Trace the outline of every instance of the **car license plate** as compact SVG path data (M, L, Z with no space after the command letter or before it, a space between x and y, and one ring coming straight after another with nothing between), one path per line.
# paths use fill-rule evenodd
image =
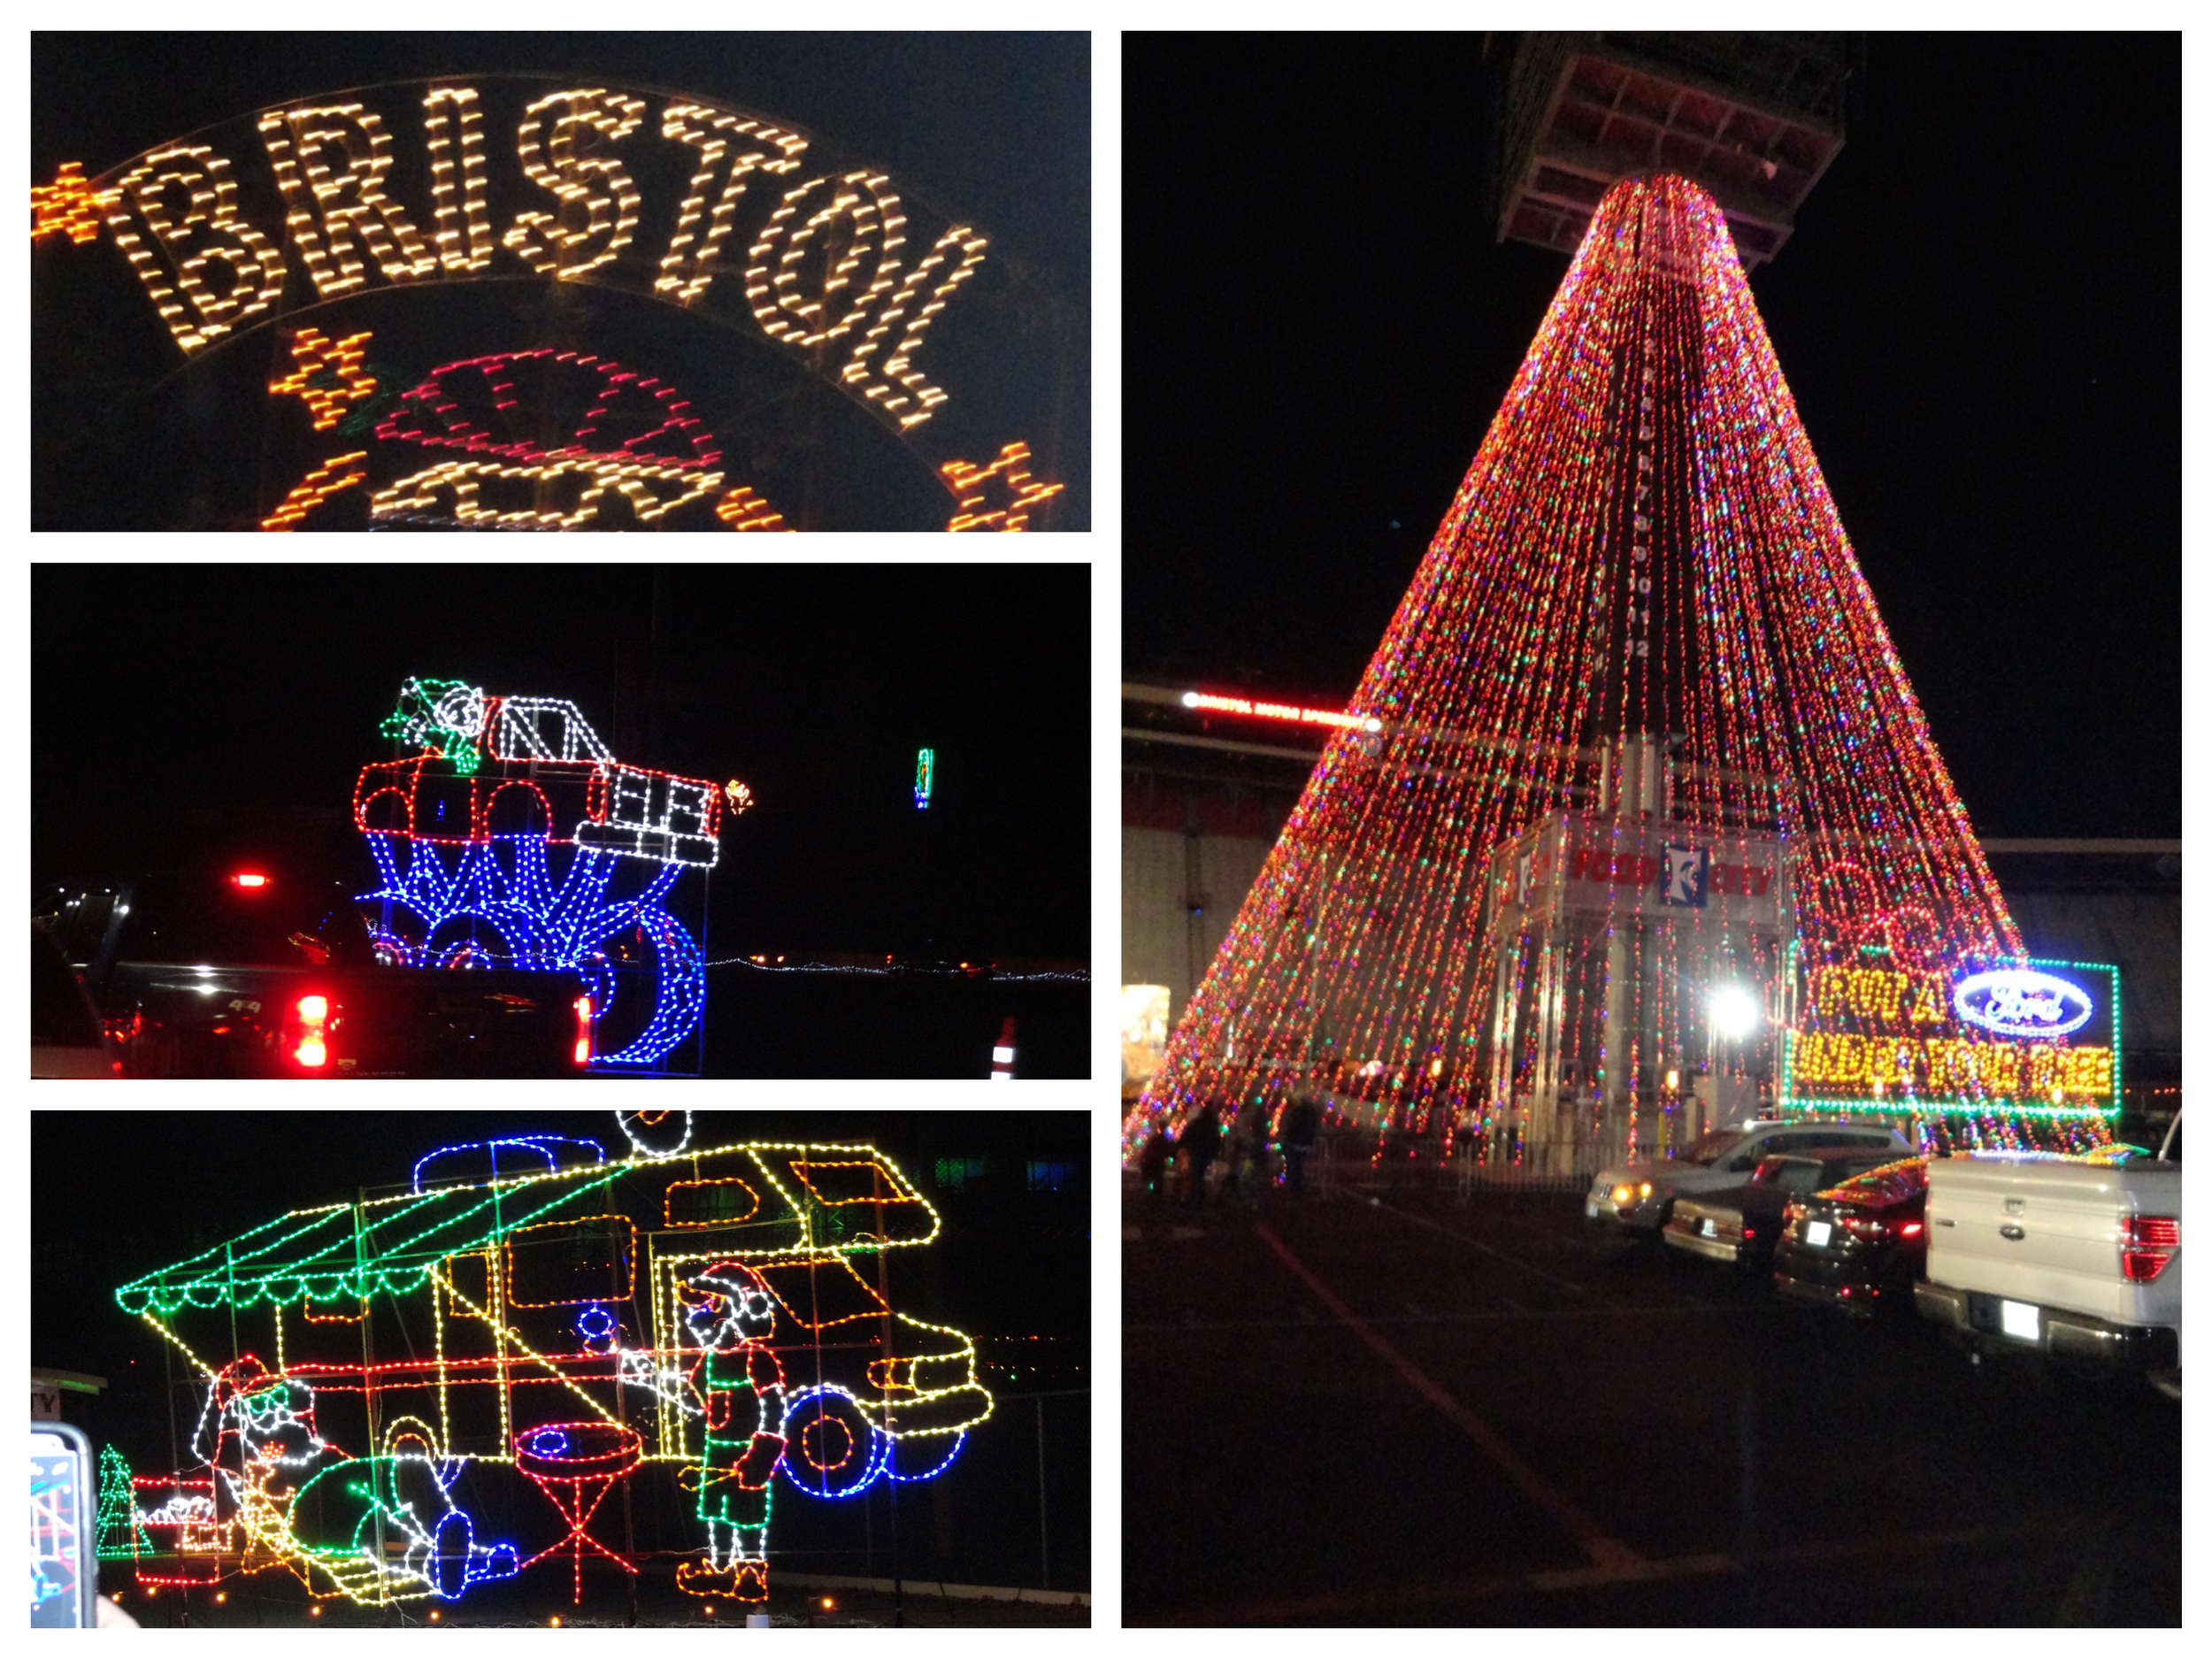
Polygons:
M1709 1217L1701 1221L1701 1230L1702 1236L1709 1239L1715 1236L1716 1228L1714 1220Z
M2039 1311L2037 1306L2007 1300L2001 1302L2001 1323L2003 1333L2008 1336L2032 1341L2039 1340Z
M1815 1248L1825 1248L1831 1236L1831 1224L1824 1220L1812 1220L1806 1223L1805 1234L1806 1242Z

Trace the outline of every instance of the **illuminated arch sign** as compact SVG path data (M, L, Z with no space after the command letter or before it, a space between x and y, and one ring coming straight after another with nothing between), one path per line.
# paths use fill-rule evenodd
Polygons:
M2121 1089L2117 970L2112 966L2029 960L1967 961L1955 969L1864 959L1849 964L1817 964L1800 970L1798 1018L1785 1040L1785 1103L1796 1109L1979 1114L1992 1112L2050 1118L2117 1115Z
M91 178L74 162L33 191L33 238L89 243L104 234L125 258L175 349L188 359L292 314L385 290L530 280L621 289L734 329L852 403L927 462L956 505L935 528L1023 530L1064 486L1036 475L1025 436L979 418L942 429L1007 342L983 336L1012 325L974 303L992 242L970 219L926 206L884 169L830 157L789 125L684 96L525 76L480 76L403 82L296 99L159 145ZM491 341L481 356L440 364L411 385L380 385L364 365L371 334L316 326L288 329L292 365L267 389L303 399L318 432L375 407L377 439L461 452L422 457L411 476L379 488L360 443L320 461L264 527L291 529L331 495L365 487L377 516L501 528L603 528L621 504L641 524L695 501L732 529L785 529L775 507L723 462L712 434L661 365L617 363L587 352L529 351ZM549 397L573 430L501 420L549 373L562 383Z

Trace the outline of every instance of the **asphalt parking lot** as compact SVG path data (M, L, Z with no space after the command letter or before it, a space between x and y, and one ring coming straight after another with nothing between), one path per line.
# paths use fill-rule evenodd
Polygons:
M1124 1204L1125 1619L1131 1624L2179 1624L2181 1614L2181 1410L2149 1391L1994 1360L1980 1365L1912 1321L1866 1329L1775 1300L1762 1285L1668 1253L1621 1251L1587 1237L1577 1195L1451 1193L1413 1173L1390 1182L1367 1179L1298 1202L1270 1190L1255 1212L1217 1203L1194 1215L1171 1213L1131 1188Z

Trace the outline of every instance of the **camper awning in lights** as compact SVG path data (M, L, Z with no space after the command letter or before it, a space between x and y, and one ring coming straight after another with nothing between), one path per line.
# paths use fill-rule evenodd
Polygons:
M534 1225L570 1225L635 1209L632 1188L667 1180L667 1163L741 1160L750 1168L723 1178L725 1188L745 1187L754 1210L747 1219L746 1257L756 1262L808 1257L833 1245L811 1236L826 1213L822 1180L859 1169L884 1185L885 1238L835 1240L838 1247L865 1251L928 1243L938 1230L934 1213L894 1165L864 1148L836 1150L837 1163L826 1164L823 1148L751 1144L608 1163L594 1142L541 1136L503 1143L497 1179L484 1179L482 1147L452 1148L453 1158L475 1157L474 1167L430 1157L419 1164L413 1193L293 1212L120 1287L116 1301L127 1312L160 1318L186 1309L354 1302L375 1295L403 1295L432 1281L443 1264L511 1244ZM664 1199L653 1220L680 1228L692 1225L683 1213L667 1214Z
M2032 960L1969 961L1955 968L1871 956L1854 964L1822 964L1801 971L1798 1024L1788 1034L1785 1063L1786 1105L1813 1110L1922 1111L1947 1114L2001 1111L2032 1116L2117 1115L2121 1092L2116 967Z

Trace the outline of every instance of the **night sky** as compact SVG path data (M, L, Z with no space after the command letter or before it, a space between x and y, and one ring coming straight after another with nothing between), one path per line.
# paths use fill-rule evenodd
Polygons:
M158 867L203 857L287 855L369 887L374 870L349 816L358 769L396 754L377 730L409 676L465 679L492 695L565 697L627 764L750 787L758 806L724 825L720 862L710 876L710 955L816 951L1087 958L1090 866L1086 696L1091 597L1087 566L870 565L279 565L34 566L34 878ZM912 802L917 749L936 749L938 785L926 813Z
M91 178L164 142L197 134L232 162L245 217L273 232L280 219L267 157L244 115L282 100L435 76L478 77L546 73L580 85L688 94L794 127L811 139L807 172L864 165L887 173L922 226L967 220L992 239L978 276L949 301L916 361L938 376L950 400L905 446L742 316L738 276L727 274L693 313L592 281L370 285L312 318L328 334L370 329L379 386L404 390L448 361L541 345L589 350L675 384L719 439L735 482L752 483L800 528L941 528L954 504L933 469L945 457L986 462L1009 440L1028 442L1040 475L1069 486L1037 527L1088 527L1090 47L1088 34L367 34L364 33L35 35L33 38L32 174L44 183L73 160ZM185 363L107 231L93 244L41 242L34 257L34 516L39 527L250 528L330 447L296 399L265 396L265 381L287 369L278 327L228 338ZM645 201L624 279L649 287L695 152L661 136L654 114L620 146ZM432 227L419 95L365 92L394 142L388 192L424 230ZM502 113L484 127L495 232L535 200L520 175L514 120ZM287 305L303 309L311 292L300 251L287 242ZM319 527L366 523L356 493L324 510ZM373 463L378 486L426 461L403 450ZM703 319L726 303L739 326ZM503 249L495 273L525 273Z
M2178 35L1875 37L1843 150L1799 214L1792 240L1749 280L1846 528L1976 828L1985 836L2177 836L2180 832L2180 51ZM1128 672L1339 704L1351 694L1566 269L1567 256L1498 243L1481 215L1478 78L1483 35L1364 37L1354 53L1332 36L1131 37L1126 46L1128 501L1124 664Z

